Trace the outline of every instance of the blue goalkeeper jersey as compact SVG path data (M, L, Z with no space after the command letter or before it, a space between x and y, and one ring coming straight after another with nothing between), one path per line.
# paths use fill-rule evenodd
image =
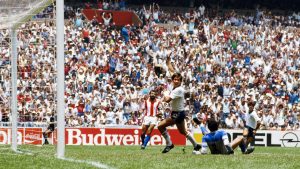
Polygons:
M204 124L203 123L200 125L200 129L203 135L206 135L208 132L209 134L209 132Z
M206 134L202 139L202 147L203 149L207 149L207 146L210 150L211 154L227 154L227 150L225 146L225 145L229 144L228 139L228 137L227 132L226 132L223 130L217 130L217 131Z

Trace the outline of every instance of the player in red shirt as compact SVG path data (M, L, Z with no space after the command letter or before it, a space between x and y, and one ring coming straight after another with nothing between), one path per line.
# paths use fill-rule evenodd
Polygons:
M151 134L154 128L157 124L157 116L161 115L161 113L159 111L161 104L160 100L157 100L155 91L152 91L149 93L150 95L149 99L145 100L144 107L145 105L145 114L142 127L142 131L141 138L142 144L141 149L145 149L145 148L151 137Z

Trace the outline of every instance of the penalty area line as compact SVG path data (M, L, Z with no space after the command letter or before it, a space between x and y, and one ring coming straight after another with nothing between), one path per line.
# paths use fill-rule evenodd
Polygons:
M98 168L105 169L113 169L113 168L101 163L92 161L79 160L68 158L57 158L59 159L72 162L81 163L88 164Z
M16 151L11 151L11 153L7 152L2 153L1 151L0 154L9 155L14 155L18 156L23 155L28 155L32 156L34 154L30 152L26 152L18 150Z
M256 152L258 153L254 152L252 154L265 155L275 155L272 153L266 153Z
M30 151L26 152L24 151L18 150L14 152L18 154L32 155L34 154Z
M13 156L21 156L23 154L15 153L0 153L0 155L4 155Z
M263 153L261 152L255 153L256 152L252 153L253 155L257 154L258 155L268 155L272 156L276 154L277 153ZM299 154L281 154L281 156L299 156Z
M1 148L0 149L1 150L13 150L9 147L3 147Z

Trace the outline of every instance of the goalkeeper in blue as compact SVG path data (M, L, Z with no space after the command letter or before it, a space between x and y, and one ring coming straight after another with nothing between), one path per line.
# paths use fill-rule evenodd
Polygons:
M206 154L208 153L208 149L210 150L211 154L234 154L234 152L229 141L227 133L223 130L218 130L219 123L213 119L211 119L207 121L208 128L210 131L210 133L206 134L202 139L202 143L201 154Z

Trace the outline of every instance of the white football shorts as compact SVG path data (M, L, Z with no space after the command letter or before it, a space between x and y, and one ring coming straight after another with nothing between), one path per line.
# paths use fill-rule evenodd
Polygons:
M155 117L151 116L145 116L143 122L144 125L149 125L154 124L152 125L157 125L157 117L153 116Z

